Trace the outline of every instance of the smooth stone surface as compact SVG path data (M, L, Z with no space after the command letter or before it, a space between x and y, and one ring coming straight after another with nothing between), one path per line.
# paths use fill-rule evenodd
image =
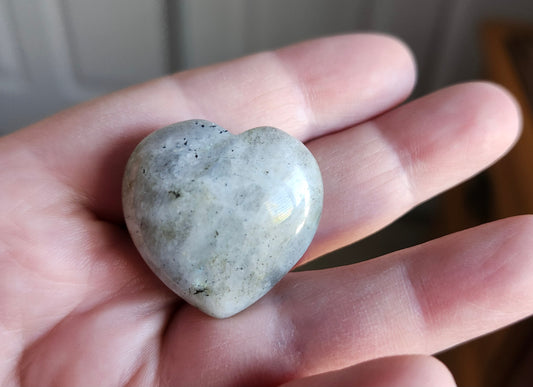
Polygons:
M211 316L225 318L242 311L268 292L294 265L306 251L316 231L322 208L323 192L321 175L315 159L302 143L280 130L270 127L260 127L235 135L209 121L192 120L175 124L152 133L139 144L128 161L123 182L123 206L126 223L135 245L147 263L165 284L185 300Z

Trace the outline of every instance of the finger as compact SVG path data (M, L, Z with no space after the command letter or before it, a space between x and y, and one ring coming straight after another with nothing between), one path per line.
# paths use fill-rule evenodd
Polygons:
M28 130L19 133L15 136L34 152L40 162L89 199L90 205L99 215L116 219L121 218L120 195L120 183L125 163L134 146L148 133L174 122L194 118L206 118L236 133L261 125L276 126L305 141L365 120L390 108L404 99L413 88L415 71L412 56L403 44L390 37L370 34L356 34L314 40L272 52L257 54L241 59L163 78L77 107L35 125Z
M203 381L217 380L219 385L250 385L257 375L263 376L265 385L278 384L291 379L339 369L374 358L412 353L431 354L492 331L528 316L533 310L533 263L530 252L533 246L533 217L526 216L503 220L458 233L412 248L358 264L328 270L290 273L267 296L245 311L227 320L214 320L191 308L185 308L170 325L162 353L162 373L165 380L182 380L191 384L201 363ZM218 361L229 352L234 372L218 372ZM173 366L182 361L188 371L178 370Z
M300 351L304 352L308 367L323 367L334 357L329 367L340 367L344 358L359 361L377 357L408 353L435 353L492 331L530 315L533 311L533 301L530 295L533 290L533 261L530 254L533 244L533 217L525 216L496 222L455 234L366 263L317 273L309 272L294 278L292 284L288 281L279 289L288 299L283 303L292 313L293 323L298 336L295 340Z
M362 386L367 387L414 387L418 386L423 387L448 387L456 385L450 371L437 359L429 356L417 355L401 356L382 358L369 361L344 369L295 380L283 385L283 387L321 387L325 386L348 387Z
M513 98L499 87L484 83L470 83L447 88L393 110L373 120L361 124L353 128L312 141L308 145L318 160L323 176L325 193L323 214L317 234L302 262L316 257L362 238L382 228L418 204L472 176L494 162L512 146L520 131L520 120L519 111Z

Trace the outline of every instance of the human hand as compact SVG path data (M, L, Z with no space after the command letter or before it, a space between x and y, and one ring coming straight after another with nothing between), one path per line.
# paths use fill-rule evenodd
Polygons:
M225 320L212 319L179 300L149 271L136 251L123 224L120 196L121 177L129 154L145 135L172 122L204 117L236 133L262 124L279 127L305 142L320 163L325 189L324 208L319 230L303 260L313 259L379 230L416 205L482 170L505 152L518 137L519 117L514 101L500 88L480 82L454 86L399 107L414 86L415 72L413 61L405 46L388 37L362 34L322 39L152 81L70 109L0 140L0 214L0 380L2 385L244 385L454 385L450 374L436 359L427 356L525 317L533 311L531 246L533 224L530 217L511 218L466 231L356 265L322 271L289 273L271 292L244 312Z

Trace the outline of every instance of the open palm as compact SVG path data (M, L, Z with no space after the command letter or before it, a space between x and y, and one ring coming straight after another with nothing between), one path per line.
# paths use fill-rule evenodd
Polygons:
M68 110L0 140L0 385L220 385L375 385L454 384L446 369L430 356L399 356L411 354L429 355L525 317L533 311L531 246L533 224L529 217L506 219L352 266L313 272L290 273L266 296L244 312L223 321L211 318L182 302L151 273L137 253L124 226L120 198L121 177L128 156L138 142L150 132L174 122L194 118L211 120L235 133L261 125L277 126L305 142L320 163L325 189L324 211L317 235L303 260L309 260L373 233L423 201L480 171L504 153L518 136L519 116L513 100L499 88L482 82L453 86L397 108L410 92L416 79L413 60L405 46L390 37L361 34L315 40L279 50L159 79Z

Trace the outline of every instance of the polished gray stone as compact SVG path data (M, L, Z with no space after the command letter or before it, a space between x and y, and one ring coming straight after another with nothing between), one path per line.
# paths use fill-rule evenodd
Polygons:
M128 161L123 182L123 206L126 223L135 245L146 262L165 284L186 301L212 316L222 318L231 316L243 310L263 296L285 275L304 254L315 234L322 209L323 191L321 176L315 159L303 144L284 132L271 127L259 127L235 136L210 121L192 120L175 124L152 133L139 144Z

